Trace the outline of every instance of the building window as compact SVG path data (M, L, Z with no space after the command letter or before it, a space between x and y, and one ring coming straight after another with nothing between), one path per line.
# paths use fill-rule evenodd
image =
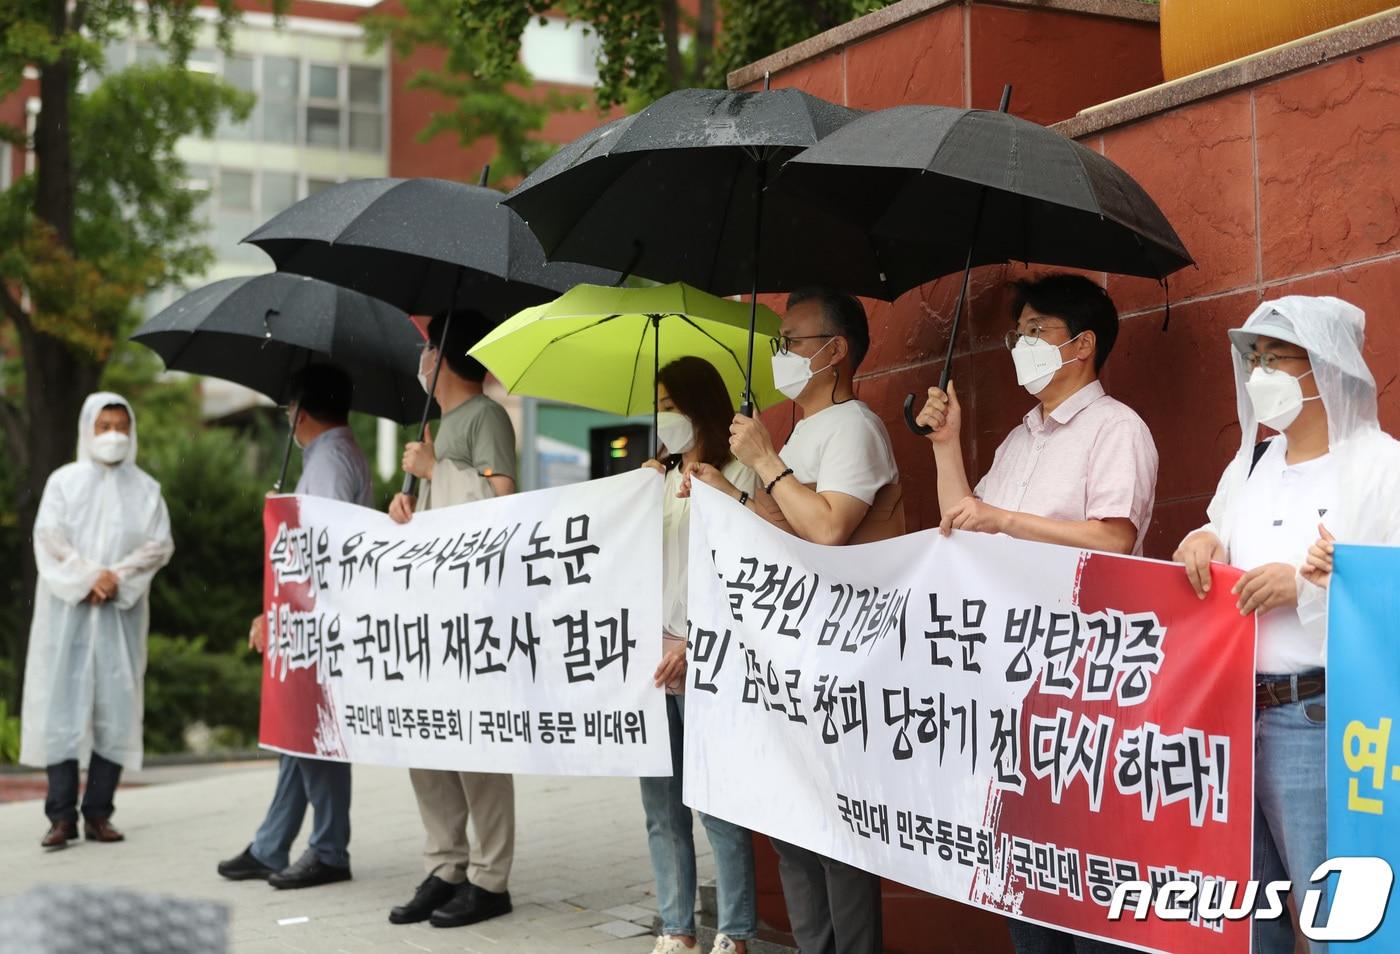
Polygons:
M8 143L0 143L0 190L8 189L12 182L13 156L12 146Z
M297 104L299 97L299 61L294 58L268 56L263 58L261 104L263 119L262 137L265 142L295 144L298 140Z
M349 71L349 148L356 151L381 152L383 148L384 132L384 109L383 71L377 68L350 66Z
M297 196L297 177L295 173L269 170L263 170L260 176L261 182L259 214L264 221L281 212L295 203Z
M550 18L541 23L537 18L532 18L524 31L521 41L521 63L536 80L576 86L593 86L597 80L596 60L601 47L597 36L581 25L560 19Z
M224 56L222 68L222 79L243 92L256 93L255 78L255 62L252 56L237 54ZM248 119L242 121L234 120L227 113L220 119L219 136L223 138L250 140L256 137L259 108L255 105Z

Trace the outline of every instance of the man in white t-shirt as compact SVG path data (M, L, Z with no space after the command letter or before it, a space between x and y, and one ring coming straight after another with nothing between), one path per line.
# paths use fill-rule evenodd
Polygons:
M1212 587L1211 562L1227 563L1247 571L1232 589L1240 613L1257 615L1254 878L1261 882L1290 879L1300 911L1314 868L1326 859L1325 590L1299 575L1311 543L1328 529L1347 542L1387 541L1396 533L1397 515L1394 473L1400 456L1395 442L1378 430L1375 384L1362 356L1364 314L1340 299L1292 296L1261 304L1241 328L1229 331L1234 350L1242 440L1240 452L1227 468L1208 509L1208 524L1184 538L1175 555L1201 597ZM1291 954L1296 940L1288 914L1269 920L1256 920L1254 950L1262 954ZM1278 433L1256 444L1257 424ZM1312 954L1326 951L1326 945L1310 941ZM1318 911L1316 923L1325 923L1325 910Z
M754 417L735 416L729 447L736 458L759 476L760 491L752 496L736 489L710 465L694 465L691 475L725 492L778 525L808 541L829 545L871 541L904 532L897 470L885 425L867 406L854 398L853 377L870 344L864 308L856 298L824 289L806 289L791 294L773 357L774 384L802 410L803 416L779 454L764 424ZM879 877L862 870L773 838L779 857L784 894L795 937L803 954L880 954L882 947Z

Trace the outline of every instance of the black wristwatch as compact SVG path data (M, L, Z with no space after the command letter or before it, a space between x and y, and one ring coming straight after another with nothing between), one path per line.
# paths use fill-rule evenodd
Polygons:
M741 506L746 506L748 501L750 498L750 494L746 491L741 491L738 501Z

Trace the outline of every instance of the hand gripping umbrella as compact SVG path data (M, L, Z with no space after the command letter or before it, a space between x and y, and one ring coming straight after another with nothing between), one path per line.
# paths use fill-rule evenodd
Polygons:
M862 114L792 89L752 92L688 89L673 92L636 114L609 123L567 145L520 184L504 201L524 218L551 260L582 262L635 273L660 282L684 282L716 295L751 294L750 318L757 321L757 292L789 291L806 284L827 284L887 300L918 283L923 265L912 259L891 259L865 229L835 216L822 205L789 194L775 195L764 188L781 164ZM752 379L752 341L746 357L746 379ZM745 394L745 414L751 411L752 394Z
M562 263L547 263L537 240L513 212L500 205L501 194L493 189L438 179L359 179L334 186L296 203L244 239L271 255L279 271L311 276L381 299L413 315L445 314L448 328L455 310L471 308L481 312L492 326L521 308L547 301L581 281L605 283L616 277L603 270ZM410 475L404 480L404 493L414 494L417 480ZM435 387L442 360L441 351L430 384ZM428 420L426 402L421 422Z
M864 115L787 162L773 188L820 199L886 241L923 250L928 280L963 268L963 277L939 385L946 390L972 266L1017 260L1159 278L1192 263L1190 255L1156 204L1127 173L1103 156L1051 130L1007 113L1011 87L1006 87L1000 111L905 105ZM912 394L905 401L906 424L918 434L930 430L915 424Z
M159 354L168 369L218 377L251 388L282 404L288 397L287 388L293 372L318 359L333 362L347 372L354 382L353 409L406 424L419 417L421 389L416 378L422 337L403 312L383 302L331 284L299 276L277 273L220 280L188 293L148 320L130 337ZM285 478L291 442L290 434L276 488L280 490Z

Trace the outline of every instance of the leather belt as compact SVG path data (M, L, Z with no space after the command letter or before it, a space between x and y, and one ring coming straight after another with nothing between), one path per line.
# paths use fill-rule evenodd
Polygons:
M1325 672L1309 673L1308 674L1256 677L1256 708L1261 710L1295 702L1303 701L1324 694L1326 687Z

